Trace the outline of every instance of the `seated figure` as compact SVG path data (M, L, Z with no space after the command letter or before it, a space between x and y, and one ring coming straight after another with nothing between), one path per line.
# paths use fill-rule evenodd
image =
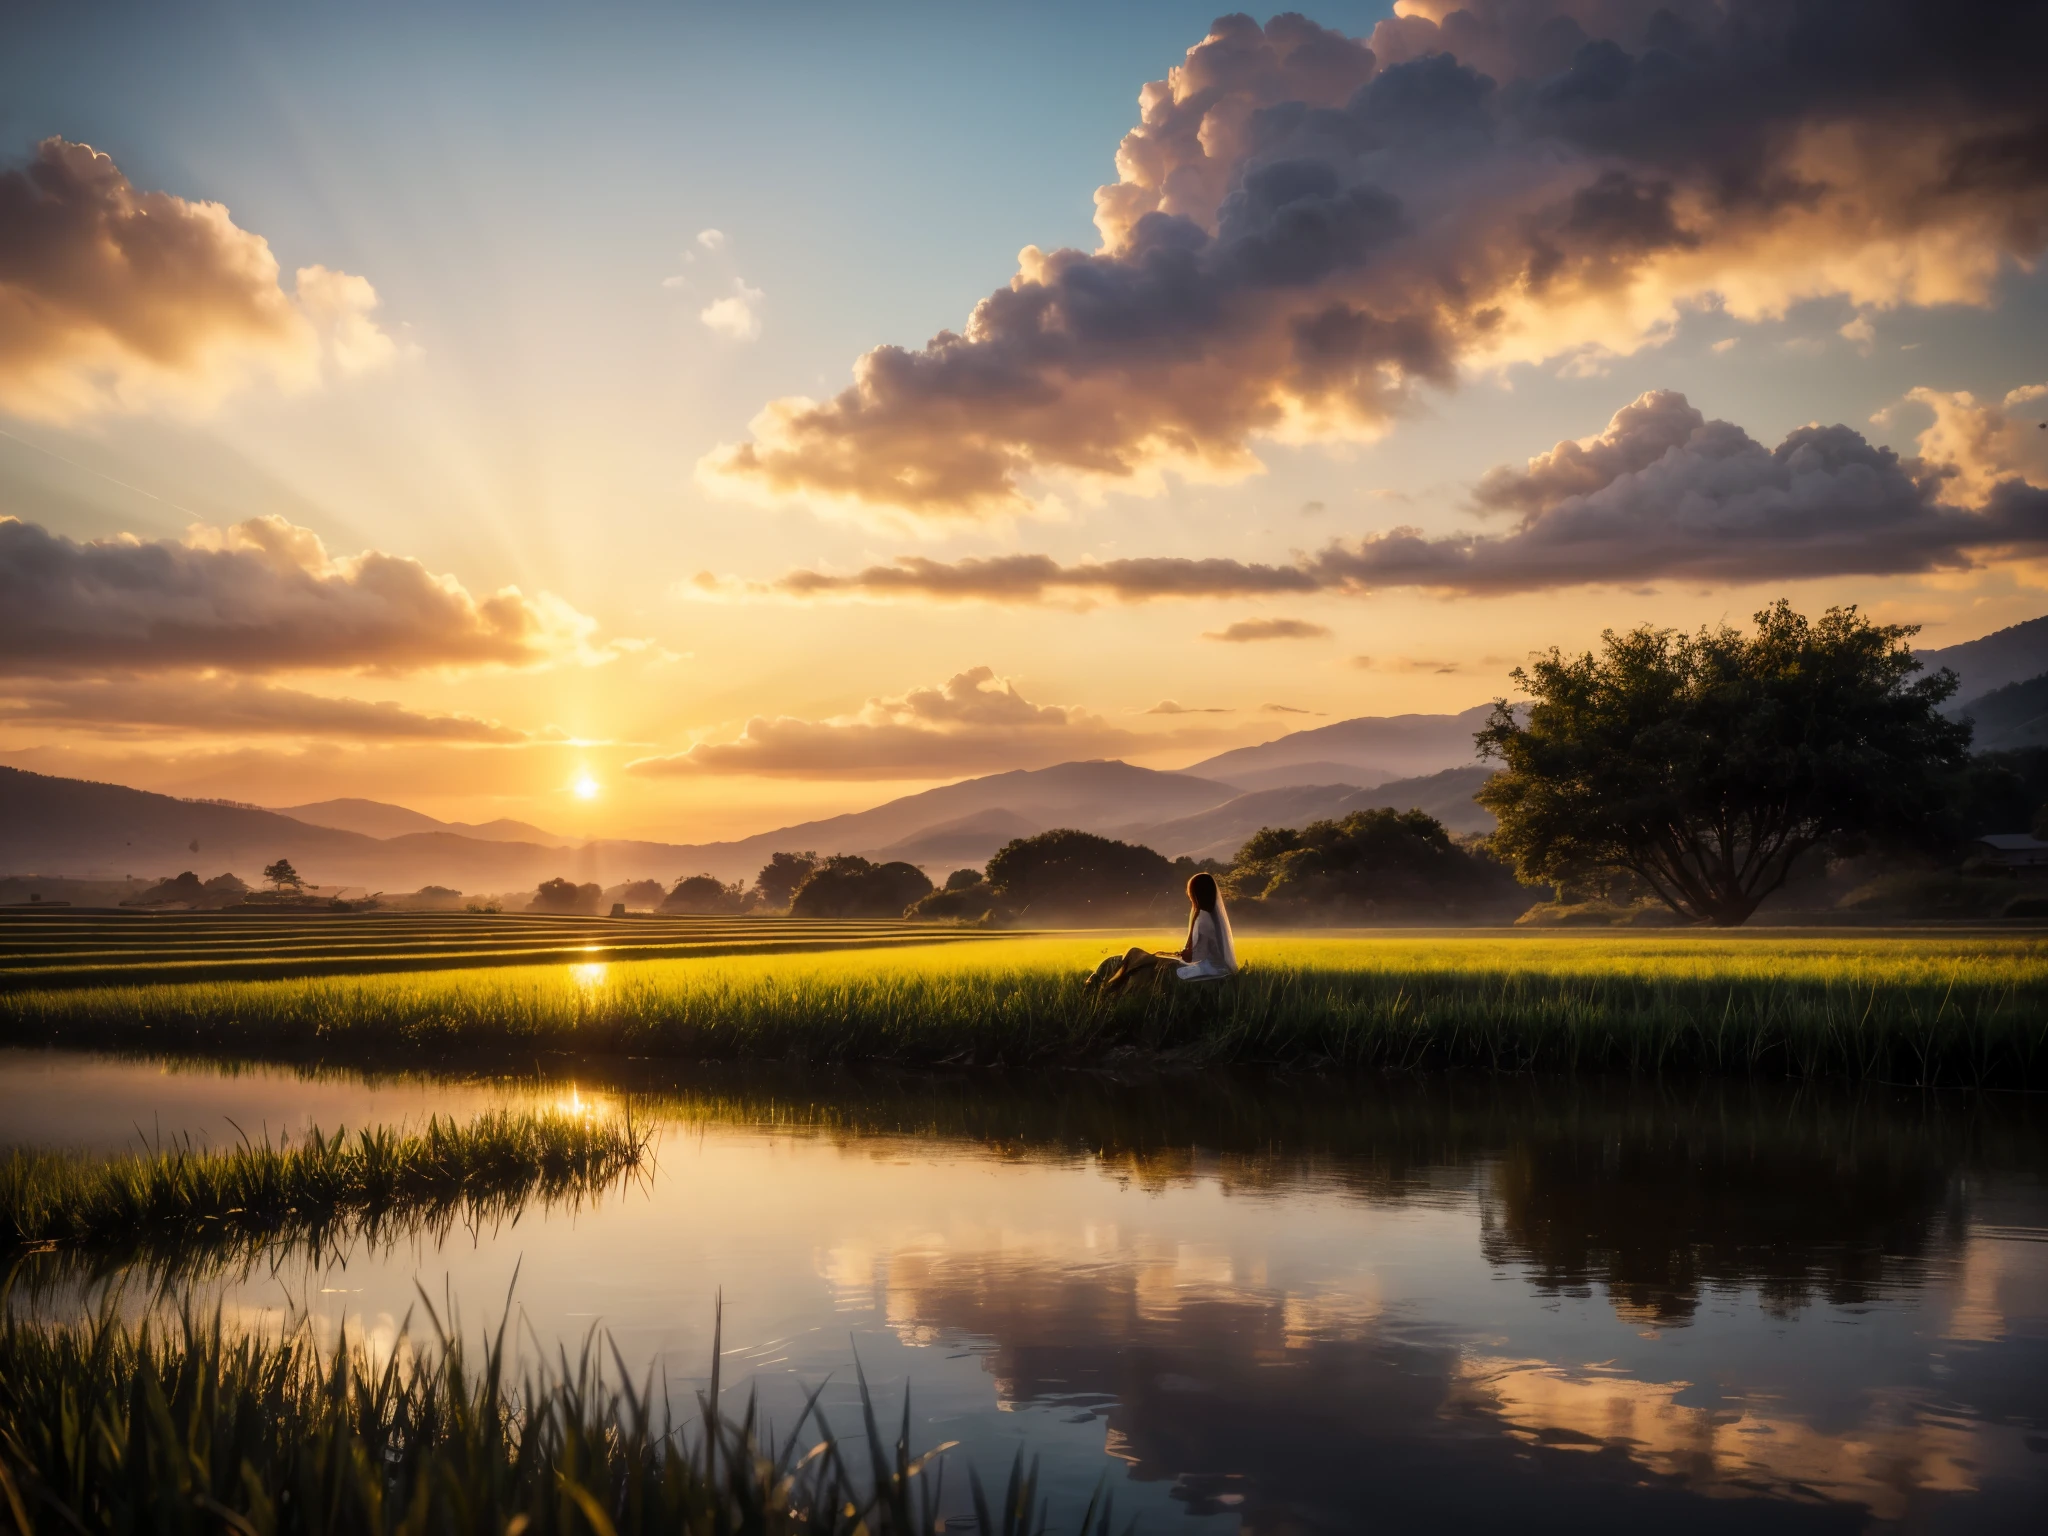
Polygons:
M1230 924L1217 883L1211 874L1201 871L1190 878L1187 888L1191 912L1186 940L1178 952L1153 952L1134 946L1122 955L1106 958L1084 984L1114 993L1140 974L1175 981L1217 980L1235 974L1239 968Z

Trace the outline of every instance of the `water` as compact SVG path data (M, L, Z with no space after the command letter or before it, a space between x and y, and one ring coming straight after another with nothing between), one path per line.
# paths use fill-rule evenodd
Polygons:
M2030 1100L1718 1085L1644 1087L1549 1080L1168 1080L592 1073L512 1082L328 1077L0 1051L0 1136L81 1148L386 1121L520 1103L656 1122L659 1162L648 1178L580 1210L534 1210L497 1229L416 1236L316 1260L295 1253L190 1286L190 1295L260 1327L298 1311L386 1344L425 1295L479 1329L511 1302L535 1351L608 1333L632 1370L663 1373L679 1406L706 1381L715 1297L724 1295L726 1375L787 1425L806 1387L824 1379L835 1428L855 1431L854 1355L888 1408L910 1387L916 1443L959 1440L948 1490L964 1494L963 1457L999 1477L1018 1447L1037 1457L1070 1517L1100 1481L1145 1531L1265 1532L1442 1529L2026 1529L2048 1512L2048 1108ZM60 1284L18 1304L63 1310L91 1300Z

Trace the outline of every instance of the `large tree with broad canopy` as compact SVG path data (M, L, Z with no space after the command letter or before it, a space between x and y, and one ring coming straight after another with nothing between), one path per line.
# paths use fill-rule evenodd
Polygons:
M1825 841L1843 835L1904 836L1940 811L1946 778L1965 762L1971 729L1937 712L1958 684L1946 669L1924 677L1908 643L1916 627L1872 624L1848 606L1809 620L1781 600L1756 615L1753 635L1724 626L1689 635L1646 627L1603 635L1601 653L1569 657L1554 648L1512 675L1534 702L1521 711L1502 700L1477 738L1482 753L1503 764L1476 797L1500 819L1491 847L1526 881L1576 882L1594 874L1631 874L1679 914L1719 926L1739 925L1784 882L1797 859Z

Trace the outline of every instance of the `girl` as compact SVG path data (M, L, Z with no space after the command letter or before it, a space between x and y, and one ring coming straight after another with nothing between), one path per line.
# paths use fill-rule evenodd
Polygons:
M1153 952L1137 947L1103 961L1083 985L1098 985L1107 992L1117 991L1135 975L1147 972L1185 981L1221 979L1239 970L1231 928L1215 878L1205 871L1191 877L1186 888L1191 906L1187 940L1178 952Z

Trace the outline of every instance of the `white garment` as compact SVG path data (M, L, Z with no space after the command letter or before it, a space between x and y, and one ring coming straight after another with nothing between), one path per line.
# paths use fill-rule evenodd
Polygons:
M1218 979L1234 974L1239 968L1230 924L1219 894L1215 912L1197 911L1191 924L1189 944L1189 962L1176 967L1176 976L1182 980Z

